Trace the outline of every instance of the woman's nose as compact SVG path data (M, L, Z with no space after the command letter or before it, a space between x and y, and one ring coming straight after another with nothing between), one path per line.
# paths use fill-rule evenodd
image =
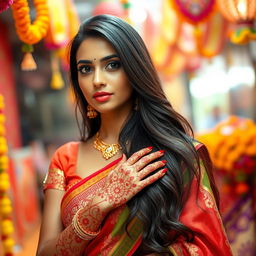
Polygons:
M94 73L93 82L94 86L98 87L103 86L106 84L105 81L103 71L100 71L102 70L96 68Z

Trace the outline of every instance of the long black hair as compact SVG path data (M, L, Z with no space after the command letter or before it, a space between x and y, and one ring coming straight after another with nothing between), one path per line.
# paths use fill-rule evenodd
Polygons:
M89 37L101 37L107 40L116 50L134 92L133 96L137 105L128 118L121 131L118 139L123 151L127 157L144 147L153 146L154 150L164 149L166 151L164 158L167 162L168 171L164 177L144 189L129 201L130 216L128 222L136 216L143 222L144 231L141 252L169 253L166 247L173 243L177 237L182 236L189 240L193 239L194 232L179 222L179 217L188 195L193 177L199 178L200 174L199 158L203 159L210 178L212 188L218 202L218 196L210 170L210 160L203 157L208 155L204 152L202 158L195 149L192 128L182 116L176 112L168 101L162 89L160 81L144 42L134 28L121 19L110 15L98 15L85 20L81 25L79 31L72 41L70 51L70 68L71 84L75 94L77 106L82 115L82 124L80 124L81 140L85 141L96 134L100 127L100 115L94 119L88 119L86 115L87 102L79 86L78 79L76 53L82 41Z

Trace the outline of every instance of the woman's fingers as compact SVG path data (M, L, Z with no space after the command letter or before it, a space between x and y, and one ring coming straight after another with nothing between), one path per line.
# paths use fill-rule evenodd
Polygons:
M144 148L133 154L126 162L128 165L132 165L136 163L140 158L152 151L152 147L146 147L148 148Z
M135 163L137 171L139 171L143 168L149 164L154 160L158 158L159 158L164 155L164 150L159 150L161 151L154 152L145 156L144 156Z
M162 169L156 173L141 181L140 184L141 189L142 189L147 186L153 183L157 180L164 176L168 169L167 168L163 168L165 169Z
M139 172L138 175L141 180L151 173L152 172L166 165L166 160L161 160L163 161L158 161L154 163L148 165Z

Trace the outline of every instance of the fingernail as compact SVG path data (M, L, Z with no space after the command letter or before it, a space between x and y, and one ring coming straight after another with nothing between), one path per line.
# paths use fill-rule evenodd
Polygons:
M162 163L166 164L168 162L166 160L162 160Z
M159 150L160 153L163 154L165 153L165 150Z
M163 175L164 174L169 170L166 168L162 170Z
M153 148L154 147L150 146L146 148L149 150L152 150Z

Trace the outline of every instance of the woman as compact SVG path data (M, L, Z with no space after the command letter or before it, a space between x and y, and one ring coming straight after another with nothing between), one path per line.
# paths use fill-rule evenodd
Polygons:
M167 100L161 88L160 82L145 45L136 31L129 25L117 17L106 15L99 15L86 20L81 26L71 45L70 54L70 68L72 85L82 117L81 134L81 142L70 142L59 148L54 154L45 183L45 204L38 249L38 255L150 255L232 255L223 229L217 206L218 198L211 172L207 151L203 145L196 143L192 137L192 131L187 121L175 111Z

